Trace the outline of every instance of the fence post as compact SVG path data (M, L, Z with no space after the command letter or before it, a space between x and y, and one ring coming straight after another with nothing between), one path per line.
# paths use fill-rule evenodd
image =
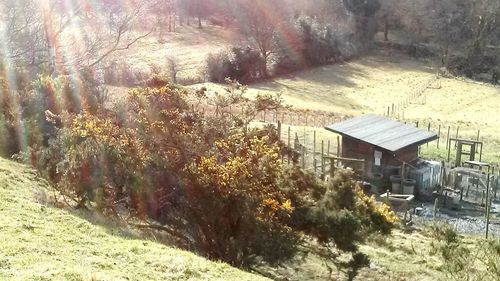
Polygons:
M441 134L441 125L439 125L438 134L437 145L438 150L439 148Z
M480 137L480 130L479 128L477 135L477 140L479 143ZM477 153L479 148L478 147L477 145L476 147L476 153Z
M340 157L341 153L340 138L340 136L337 136L337 157Z
M451 126L448 126L447 137L447 144L446 148L449 149L451 149L450 144L451 143L450 140L450 136Z
M317 171L316 158L316 130L314 130L313 135L313 163L314 173L318 172Z
M288 141L287 142L289 150L291 147L291 128L292 127L288 126L288 135L287 137ZM290 155L288 155L288 164L290 164Z
M324 140L322 140L321 143L321 174L323 178L325 171L324 151Z

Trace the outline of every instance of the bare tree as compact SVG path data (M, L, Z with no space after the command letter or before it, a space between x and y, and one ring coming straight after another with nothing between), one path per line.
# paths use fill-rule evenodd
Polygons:
M267 65L270 56L274 50L274 38L276 31L280 29L280 25L284 24L286 19L286 13L284 9L284 5L280 5L281 1L263 0L251 1L253 0L240 0L238 5L234 13L239 21L240 22L240 26L243 31L257 47L262 57L261 75L264 77L268 77Z
M104 0L99 2L97 7L86 6L80 1L71 1L49 0L44 1L26 0L15 1L8 0L0 2L0 9L2 13L0 31L6 40L2 56L11 61L34 68L44 67L49 73L53 73L57 68L65 69L69 66L79 68L96 66L111 54L117 51L127 49L141 39L149 35L152 31L138 33L133 29L150 1L136 1L126 7L119 0Z

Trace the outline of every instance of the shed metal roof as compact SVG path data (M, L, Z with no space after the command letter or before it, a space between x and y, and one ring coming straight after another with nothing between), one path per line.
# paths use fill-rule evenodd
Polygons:
M423 144L437 139L439 137L436 134L408 125L373 114L369 114L363 116L357 117L338 123L325 127L325 129L336 133L354 138L392 152L396 152L400 150L411 146Z

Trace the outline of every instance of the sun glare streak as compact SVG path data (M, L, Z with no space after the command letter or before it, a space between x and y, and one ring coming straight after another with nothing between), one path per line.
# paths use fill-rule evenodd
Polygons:
M269 21L276 30L276 34L280 39L284 40L285 46L289 52L293 57L291 58L298 62L302 65L306 65L306 61L297 48L299 47L299 42L298 38L290 25L282 24L285 20L282 13L276 13L275 7L271 7L267 1L260 0L256 0L254 3L256 6L262 13L265 17L267 21Z
M82 27L79 21L72 21L69 28L71 28L70 38L67 39L71 41L73 47L74 44L74 48L62 48L62 52L61 56L64 59L62 65L64 65L66 71L65 71L68 75L68 81L70 88L70 97L72 104L77 104L78 108L82 109L82 102L84 93L82 93L82 88L81 86L78 68L76 60L71 59L76 56L76 50L78 51L80 42L83 42L82 37ZM76 12L77 9L80 9L80 3L77 3L77 6L74 6L72 0L65 0L63 3L63 7L66 14L70 15ZM75 50L73 53L72 50Z
M0 70L2 76L1 78L5 80L5 85L0 85L0 95L2 95L2 99L10 105L10 109L14 120L12 120L15 129L17 145L23 150L27 148L27 143L26 130L21 118L22 108L16 95L11 94L17 92L17 77L15 68L9 58L12 55L8 45L8 39L9 41L5 20L0 20L0 48L4 58L1 64L3 69ZM1 14L5 15L4 11L0 11ZM8 137L5 133L2 138ZM6 86L5 90L2 86ZM4 139L3 143L5 143Z

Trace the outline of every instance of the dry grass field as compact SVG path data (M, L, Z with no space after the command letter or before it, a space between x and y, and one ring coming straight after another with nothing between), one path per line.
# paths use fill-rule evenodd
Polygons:
M254 96L260 93L280 93L287 104L299 109L332 112L342 115L354 116L369 113L384 114L393 103L397 104L411 96L417 89L436 76L437 68L434 64L409 58L403 55L378 53L370 56L340 64L323 66L249 85L248 96ZM484 159L491 162L500 162L500 116L497 112L500 107L500 88L463 79L440 78L440 88L428 88L420 99L412 101L409 106L399 112L406 122L419 123L426 127L431 123L431 130L437 133L441 125L441 150L435 149L436 145L423 149L424 156L445 159L448 152L443 148L448 126L451 131L451 136L455 137L457 126L461 138L475 139L480 129L480 140L485 141ZM233 44L242 45L249 44L233 31L208 25L201 30L193 26L179 26L176 32L166 33L162 42L156 35L144 39L127 51L116 54L117 58L123 59L138 69L150 69L153 64L166 70L167 58L174 58L177 62L179 71L178 78L186 82L203 80L205 60L209 53L216 52L229 47ZM221 91L224 86L212 83L192 84L191 88L205 87L212 91ZM125 87L110 87L111 96L121 95L129 89Z
M381 55L375 55L337 65L324 66L271 80L250 85L248 91L249 97L261 93L280 93L286 103L298 109L318 110L353 116L369 113L384 114L388 108L410 97L417 89L436 76L436 68L428 63L401 57L388 57ZM404 118L406 122L419 123L426 127L431 123L431 130L437 133L441 124L441 149L444 145L448 126L451 126L451 136L455 137L457 126L461 138L476 139L480 129L480 139L485 142L484 156L487 161L500 162L500 116L497 112L500 108L500 88L463 79L441 78L439 80L441 86L428 88L420 98L412 101L404 110L400 110L400 119ZM424 155L443 158L447 154L445 150L435 151L424 148ZM223 86L210 83L191 86L197 88L204 86L213 91L220 91Z
M207 25L201 30L194 26L185 26L178 26L175 32L165 32L165 35L160 39L157 33L141 40L127 50L115 53L113 59L121 61L125 61L136 69L143 69L149 70L153 64L167 70L167 59L171 58L175 60L178 66L179 73L177 77L181 80L199 80L204 78L203 70L206 58L209 53L214 53L227 48L234 44L242 44L240 35L231 30L215 26Z

